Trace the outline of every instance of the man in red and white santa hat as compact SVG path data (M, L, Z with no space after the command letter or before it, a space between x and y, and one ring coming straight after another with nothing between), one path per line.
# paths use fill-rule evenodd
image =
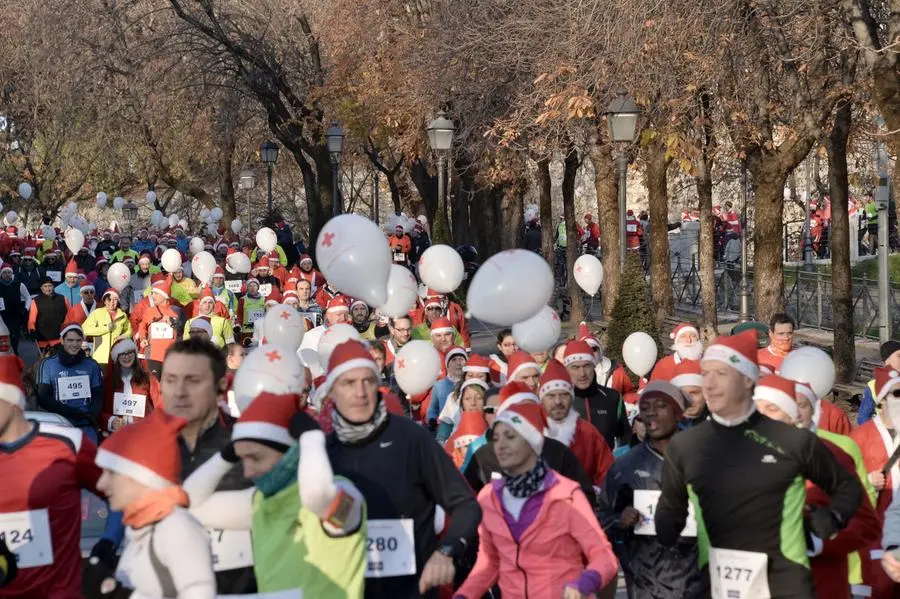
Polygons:
M93 284L86 280L82 280L80 286L80 296L81 298L79 302L69 307L64 325L73 324L82 325L87 318L89 314L93 312L97 305L95 298L95 288Z
M541 373L540 367L534 359L531 354L522 350L518 350L509 357L507 372L507 382L518 381L523 383L532 391L536 393L540 387Z
M650 377L650 381L661 380L670 381L674 374L674 367L683 360L699 360L703 354L703 345L700 339L698 330L694 325L686 323L680 323L673 331L669 337L673 340L672 348L674 353L660 359L654 367Z
M292 274L294 274L300 279L308 281L311 285L311 292L314 296L318 289L326 283L324 275L318 270L313 268L313 262L311 257L307 254L302 254L295 269L297 270L292 269Z
M709 416L702 390L703 379L699 360L683 360L674 368L674 375L670 382L681 390L690 401L684 408L682 419L680 423L681 428L688 428L707 419Z
M443 317L448 319L462 339L462 344L469 352L471 348L471 339L469 329L464 310L458 303L452 301L444 294L428 289L425 296L423 307L413 312L414 325L431 325L435 319Z
M564 366L554 359L550 359L540 381L539 395L541 403L548 416L547 436L561 442L570 448L590 477L595 486L600 486L614 460L610 447L594 426L580 416L573 408L574 391L570 377Z
M628 444L631 434L625 404L621 395L613 389L598 384L596 379L594 354L592 348L584 341L575 341L567 342L563 359L563 363L567 370L574 388L574 410L593 425L604 438L611 449L617 442L623 446Z
M584 341L594 350L596 364L595 369L598 384L614 389L624 396L635 391L634 385L628 376L623 365L617 363L604 355L600 341L590 331L586 322L580 322L576 339Z

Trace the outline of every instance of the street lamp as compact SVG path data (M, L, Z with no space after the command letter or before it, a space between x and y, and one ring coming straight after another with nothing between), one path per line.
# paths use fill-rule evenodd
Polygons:
M426 130L430 147L437 157L438 167L438 204L432 233L438 242L445 242L449 240L446 223L445 176L447 154L452 146L454 127L453 121L447 118L444 111L439 111L436 118L429 123Z
M343 210L343 203L338 183L339 179L339 161L343 150L344 140L344 130L337 121L333 121L326 133L327 143L328 150L331 158L332 174L333 200L333 217L342 214Z
M267 167L268 192L267 199L267 211L269 215L272 213L273 207L272 179L273 169L278 157L279 147L274 141L265 141L260 146L260 159Z
M256 179L255 173L250 167L246 167L240 172L239 179L239 188L246 190L247 210L247 224L249 228L252 224L251 203L251 190L255 187Z
M133 237L133 226L138 214L138 206L134 203L129 201L122 205L122 213L124 218L128 221L129 225L129 230L132 237Z
M626 241L625 243L627 167L628 163L627 146L634 142L637 129L637 122L640 111L634 100L630 97L625 89L620 88L616 93L616 97L608 105L606 112L610 136L613 143L617 145L619 154L617 158L619 173L618 207L619 215L619 230L620 234L619 245L620 268L624 270Z

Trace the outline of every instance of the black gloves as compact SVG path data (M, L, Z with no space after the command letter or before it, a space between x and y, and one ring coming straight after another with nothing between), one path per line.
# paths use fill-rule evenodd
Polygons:
M224 460L228 462L233 464L238 462L241 459L236 455L233 442L229 442L220 450L220 454Z
M117 562L116 551L116 546L114 542L108 539L100 539L93 547L90 554L90 557L97 557L102 562L111 568L115 567Z
M16 556L7 546L2 538L0 538L0 588L9 585L15 579L17 572L17 560Z
M807 527L809 531L817 537L823 540L828 540L835 536L843 527L843 525L831 509L823 506L811 506L806 517Z
M82 586L82 593L85 599L129 599L134 591L124 588L114 577L114 570L96 557L91 557L84 566Z
M289 427L289 432L292 438L297 439L304 433L313 430L320 430L321 428L316 421L316 420L304 411L300 411L292 417Z

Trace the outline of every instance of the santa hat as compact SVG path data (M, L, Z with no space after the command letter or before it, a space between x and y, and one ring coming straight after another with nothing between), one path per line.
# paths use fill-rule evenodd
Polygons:
M189 326L189 331L198 330L204 330L211 339L213 336L213 330L211 325L209 321L202 317L199 317L192 319L192 320Z
M454 345L447 349L444 357L445 367L449 365L451 359L455 357L461 357L466 358L467 356L465 349L461 347Z
M146 252L142 252L138 260L138 264L145 263L150 264L151 260L151 259L150 255Z
M368 311L369 307L364 300L358 299L353 299L350 304L350 310L352 311L355 306L360 305L365 306Z
M21 376L21 368L18 356L0 356L0 400L5 401L24 410L26 403L26 397L24 385Z
M544 438L543 432L547 426L547 421L542 408L540 404L526 401L515 403L497 413L494 422L494 426L499 423L508 425L524 438L538 456L540 456L543 448Z
M449 320L450 319L444 318L438 318L431 323L430 332L431 335L443 333L455 333L456 331Z
M82 328L79 324L75 323L70 324L66 325L61 329L60 336L61 340L69 332L76 331L82 338L85 336Z
M77 265L73 259L67 263L65 270L65 276L67 277L71 275L78 276L78 269Z
M754 389L753 396L754 401L764 400L775 405L784 412L790 416L792 420L797 420L799 414L796 399L796 383L779 375L772 374L763 377L758 381Z
M204 287L201 291L198 300L201 301L205 299L215 300L215 295L210 287Z
M463 368L463 372L483 373L487 375L490 371L490 363L489 359L478 354L472 354Z
M110 349L110 358L112 361L116 361L120 355L130 352L138 352L134 342L130 337L122 336L115 341Z
M330 313L349 312L349 308L347 301L345 297L341 295L337 295L329 300L327 306L326 310L326 314Z
M300 258L299 263L301 265L305 263L305 262L309 262L311 266L312 262L312 258L307 254L302 254Z
M686 323L681 323L677 325L670 335L670 338L676 341L681 334L686 333L693 332L699 339L699 331L694 325Z
M585 362L596 363L595 357L591 348L586 341L576 340L568 342L565 347L565 352L563 358L563 364L568 367L569 365L580 362Z
M92 291L96 291L94 286L87 278L81 282L79 292Z
M577 340L584 341L595 351L598 351L602 349L599 341L590 331L586 322L582 322L579 324L578 331Z
M260 284L259 281L256 277L249 277L245 282L245 284L248 288L251 283L257 285L258 288Z
M875 388L876 392L875 403L879 404L893 391L900 385L900 372L888 367L879 367L874 370Z
M221 266L217 265L214 272L212 276L212 278L224 278L225 276L224 270Z
M459 392L459 396L461 400L462 395L466 388L473 386L481 387L485 392L489 389L489 385L481 379L466 379L460 386Z
M13 272L13 270L12 266L8 263L3 263L0 267L0 273L7 271Z
M729 336L719 336L705 351L702 359L722 362L735 369L743 375L754 381L757 380L759 371L757 363L757 334L755 330L749 329L738 334Z
M101 257L95 261L95 268L98 272L100 268L100 267L104 265L108 264L108 260L105 258Z
M517 350L508 358L507 375L507 380L515 380L516 376L522 371L529 368L533 368L540 372L540 365L536 363L531 354L522 350Z
M334 348L328 362L328 369L324 387L326 393L329 391L338 378L348 371L359 368L369 368L377 376L381 375L376 364L365 345L355 340L348 340Z
M261 441L265 443L273 443L286 449L295 443L289 432L289 426L292 418L299 410L299 397L295 394L275 394L264 391L254 398L242 413L232 429L232 441L245 440Z
M675 366L673 377L670 382L677 387L681 388L686 387L698 387L702 386L702 374L700 366L700 361L696 360L683 360Z
M97 451L95 463L102 468L127 476L148 487L158 489L178 485L180 481L181 463L178 435L187 423L184 419L166 414L164 410L155 410L149 416L121 429L110 436Z
M639 398L645 398L652 399L657 398L662 399L669 403L675 412L677 419L683 413L685 406L690 401L681 390L671 382L657 380L649 383L640 392Z
M528 388L525 384L518 381L512 381L503 386L499 394L500 404L498 408L498 412L508 408L513 404L525 401L529 402L539 403L538 396Z
M158 293L168 299L171 295L171 283L168 277L167 277L162 280L153 283L150 290L154 293Z
M432 290L428 288L426 296L425 308L432 307L432 306L436 307L443 308L443 301L444 295L438 294Z
M459 424L456 429L444 445L447 450L463 449L485 433L487 425L481 412L470 412L461 412Z
M256 265L256 268L269 268L270 264L269 265L269 260L267 256L263 255L264 256L260 257Z
M809 383L795 381L795 396L799 397L801 395L807 398L811 406L816 406L819 400Z
M107 289L106 289L103 294L101 299L105 299L108 296L114 297L118 300L120 299L120 295L118 291L111 287Z
M554 359L550 359L547 364L543 374L540 379L539 396L542 397L548 393L556 391L564 391L573 395L573 387L570 376L563 364Z

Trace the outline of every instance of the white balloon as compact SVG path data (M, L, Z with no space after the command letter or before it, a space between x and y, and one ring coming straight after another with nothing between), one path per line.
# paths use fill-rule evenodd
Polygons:
M249 273L251 269L251 263L249 257L242 252L235 252L226 258L226 264L231 267L232 270L237 273Z
M216 236L218 233L218 228L216 224L214 223L210 223L209 225L208 223L206 230L208 235L212 237Z
M178 215L173 213L173 214L169 215L168 220L169 227L170 227L174 228L178 223L179 219Z
M182 260L180 252L174 248L169 248L164 251L161 257L160 263L166 272L172 273L182 267Z
M559 339L561 331L561 324L558 314L550 306L545 306L536 315L525 321L513 325L512 334L520 348L528 352L541 352L548 351Z
M270 252L277 246L277 237L274 231L268 227L262 227L256 234L255 239L258 247L265 252Z
M96 198L96 203L98 207L103 208L105 207L108 197L106 193L101 191L97 193Z
M441 359L439 353L430 342L422 340L414 340L405 344L396 354L394 362L394 371L396 380L401 389L410 396L418 395L429 390L437 380L441 370Z
M205 245L204 240L199 237L193 237L189 243L189 249L192 254L197 254L204 251Z
M294 351L287 347L271 344L258 346L247 354L235 375L233 386L235 400L240 411L243 412L257 396L263 392L279 394L301 394L305 384L305 368Z
M158 226L157 223L158 223L160 218L163 218L163 213L159 210L154 210L151 214L151 222L154 226Z
M623 343L622 352L623 360L630 370L640 377L643 377L651 371L656 362L658 349L657 345L651 336L643 331L630 334Z
M304 319L298 311L289 305L277 304L267 309L264 319L265 343L291 348L295 352L299 349L305 330L305 324Z
M109 267L107 274L107 279L113 288L120 292L130 283L131 271L125 263L117 262Z
M18 214L14 211L8 211L5 219L8 225L14 225L18 220Z
M147 192L146 197L146 202L150 204L154 204L157 197L156 192L151 190Z
M388 301L377 309L382 313L395 318L406 315L409 311L415 307L418 296L418 287L416 279L408 269L402 266L394 264L391 268L387 286Z
M215 271L216 265L215 259L209 252L201 251L191 259L191 268L192 274L196 276L199 281L204 284L210 282ZM162 258L165 259L165 251ZM180 255L178 259L180 263Z
M187 227L188 223L187 223L186 219L182 218L178 220L178 227L179 227L183 229L187 229Z
M33 190L32 186L28 182L24 182L19 184L18 188L18 192L19 196L26 200L30 198L32 194Z
M223 215L222 209L218 207L214 207L214 208L210 210L209 215L213 220L217 222L222 219Z
M475 273L467 294L467 304L472 314L477 318L499 326L510 326L529 319L549 303L554 287L554 277L547 262L537 253L521 249L505 250L489 258Z
M74 215L76 213L77 209L77 204L74 202L70 202L67 206L68 209L70 214Z
M387 284L390 273L392 261L390 250L382 233L374 222L361 216L353 214L343 214L329 220L320 232L316 244L316 254L318 262L326 278L332 286L346 294L364 300L368 305L381 306L387 301Z
M205 220L209 217L210 213L209 209L204 208L200 211L199 215L201 219Z
M114 209L119 210L121 210L125 203L124 197L118 196L116 197L115 197L113 201L113 205Z
M836 376L833 360L826 352L818 348L810 346L804 346L790 352L783 360L779 369L779 374L784 377L802 383L808 383L819 400L828 395L833 388Z
M603 269L602 264L599 259L592 255L586 254L579 257L576 261L574 267L574 279L581 289L591 296L595 295L601 286L603 278Z
M318 355L319 363L326 372L329 360L334 349L340 344L350 340L362 341L360 334L352 325L346 324L337 324L328 327L323 333L318 343L316 350Z
M54 241L56 238L56 230L51 225L46 225L42 227L42 233L45 239L49 241ZM76 251L72 253L78 253Z
M76 254L84 247L85 239L84 233L78 229L70 229L66 231L64 238L67 247L72 254Z
M447 245L438 244L430 247L423 253L418 262L418 272L423 282L430 288L440 293L450 293L456 290L462 282L464 274L464 265L461 258L454 248Z
M243 226L240 220L238 219L234 219L231 224L231 228L234 233L237 234L242 230Z

